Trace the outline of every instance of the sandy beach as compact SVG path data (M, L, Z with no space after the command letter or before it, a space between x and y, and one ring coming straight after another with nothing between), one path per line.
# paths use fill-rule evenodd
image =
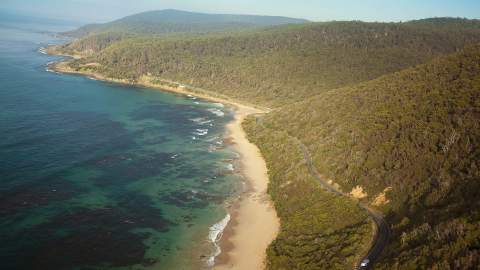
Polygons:
M257 147L253 144L249 142L241 125L243 120L247 115L256 112L246 108L238 108L235 116L235 120L227 126L228 132L234 143L234 148L241 156L241 166L242 173L247 182L247 191L230 210L230 214L232 219L226 229L220 245L222 249L222 253L217 257L216 264L214 268L219 270L228 269L264 269L266 253L266 249L276 236L279 228L279 221L274 210L273 205L267 192L268 178L266 165Z
M266 113L269 109L255 107L249 104L245 104L213 92L191 87L175 82L167 81L159 83L146 76L137 82L133 83L125 80L109 78L97 73L75 71L69 68L66 62L58 62L48 67L51 71L84 75L99 80L117 83L141 86L187 95L191 95L211 101L230 105L235 108L235 119L227 125L227 136L232 140L234 149L240 156L241 173L246 182L246 192L228 209L231 219L224 231L220 244L222 253L215 258L214 269L221 270L225 269L258 270L265 269L266 250L268 246L275 238L278 233L280 224L269 195L267 194L268 176L266 164L258 148L247 140L246 134L242 127L242 123L246 116L251 114Z

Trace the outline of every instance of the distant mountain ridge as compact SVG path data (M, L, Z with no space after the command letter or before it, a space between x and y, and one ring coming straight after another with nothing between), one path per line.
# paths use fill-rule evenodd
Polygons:
M145 34L179 33L204 32L213 32L229 30L270 26L288 24L306 23L309 20L275 16L242 15L224 14L211 14L191 12L171 9L150 11L132 15L108 23L87 25L75 30L63 34L73 37L83 37L92 34L106 32L113 32Z

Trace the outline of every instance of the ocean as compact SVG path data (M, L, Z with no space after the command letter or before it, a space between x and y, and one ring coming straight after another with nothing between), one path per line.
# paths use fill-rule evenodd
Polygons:
M62 58L42 54L39 49L48 45L67 42L50 32L66 30L72 27L41 22L0 22L0 269L192 269L207 268L219 251L214 242L220 235L229 218L224 206L239 194L242 187L242 179L235 171L237 155L224 141L225 125L233 119L233 111L227 107L190 96L185 96L149 89L106 83L79 76L52 73L46 70L46 64Z

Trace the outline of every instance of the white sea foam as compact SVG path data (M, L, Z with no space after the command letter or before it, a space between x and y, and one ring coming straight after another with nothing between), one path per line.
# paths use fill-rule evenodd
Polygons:
M217 107L224 108L224 104L220 103L213 103L213 105Z
M61 73L51 69L47 66L45 69L45 71L50 72L57 74L61 74Z
M233 164L227 164L227 169L230 171L234 171L234 167Z
M214 136L205 140L208 142L212 142L220 138L219 136Z
M46 49L47 48L42 47L38 49L38 53L39 52L42 54L47 54Z
M218 109L215 109L211 108L213 109L208 109L208 111L216 115L217 116L222 117L226 114L224 112Z
M208 266L213 266L215 262L215 258L221 253L221 249L218 243L221 239L223 234L223 232L231 218L229 214L227 214L222 220L217 223L216 223L210 227L209 232L208 238L213 244L215 248L215 253L211 255L207 261Z
M196 123L200 123L206 120L204 119L206 118L199 117L197 118L192 118L188 120L192 121Z
M215 120L206 120L202 122L199 123L202 124L208 124L213 125L211 123Z
M208 129L195 129L197 130L193 133L199 136L204 136L208 134Z
M211 123L215 120L200 117L199 118L195 118L191 119L190 120L198 124L203 125L207 124L211 124L212 127L212 124Z

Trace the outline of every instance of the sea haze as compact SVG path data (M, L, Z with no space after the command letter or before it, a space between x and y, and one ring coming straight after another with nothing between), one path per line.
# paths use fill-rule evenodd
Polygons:
M46 64L61 58L44 55L38 51L44 45L66 42L47 33L64 29L38 22L12 22L0 24L0 240L1 269L190 269L205 265L211 255L219 252L209 240L225 219L224 203L240 191L240 177L234 173L236 154L223 143L225 124L233 119L231 109L191 97L176 95L155 90L129 87L101 82L78 76L58 74L46 71Z

